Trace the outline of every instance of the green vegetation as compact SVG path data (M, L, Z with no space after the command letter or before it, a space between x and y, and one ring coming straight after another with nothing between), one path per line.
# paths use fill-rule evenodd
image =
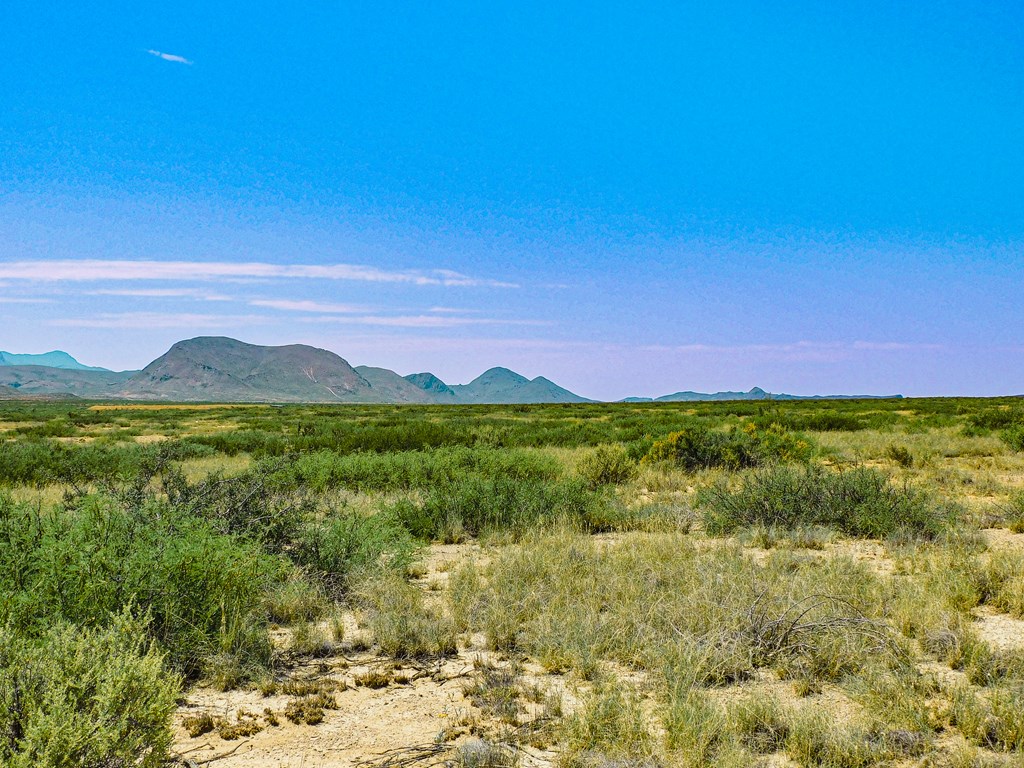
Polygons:
M366 652L374 662L349 680L363 689L410 684L450 663L474 669L461 691L476 719L447 734L453 765L514 764L519 745L558 749L562 766L752 766L763 760L809 766L1000 765L1024 756L1024 646L1001 630L1024 618L1024 442L1024 414L1016 399L461 406L110 407L50 402L0 402L0 763L16 766L160 765L171 754L174 701L193 686L242 687L291 698L259 714L192 712L182 727L212 739L254 738L265 729L330 723L346 683L291 679L297 667ZM543 684L554 676L571 692L567 706Z

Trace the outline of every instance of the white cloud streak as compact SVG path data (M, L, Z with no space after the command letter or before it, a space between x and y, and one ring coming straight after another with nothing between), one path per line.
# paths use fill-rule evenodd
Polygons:
M141 289L101 289L83 292L83 295L151 298L187 298L204 301L231 301L233 297L208 291L189 289L161 289L157 288L151 289Z
M146 52L165 61L188 65L193 65L192 61L178 55L167 53L152 49L148 49Z
M441 315L416 315L396 316L376 315L348 316L333 315L327 316L300 318L303 323L331 323L411 328L449 328L463 326L499 325L534 326L546 326L551 324L545 321L513 320L473 317L461 317Z
M49 321L47 325L57 327L96 328L152 329L163 328L203 329L222 328L244 328L255 325L267 324L267 318L255 315L221 315L182 313L176 314L149 312L135 312L133 313L109 313L86 317L57 319Z
M59 282L120 281L195 281L249 279L308 279L398 283L427 286L517 288L515 283L473 277L449 270L409 270L389 271L370 266L349 264L309 265L294 264L286 265L261 262L227 262L132 260L91 260L16 261L0 266L0 280L21 280Z
M367 306L319 302L308 300L266 299L256 299L249 302L251 306L263 307L286 311L306 312L330 314L347 314L365 312L370 311Z

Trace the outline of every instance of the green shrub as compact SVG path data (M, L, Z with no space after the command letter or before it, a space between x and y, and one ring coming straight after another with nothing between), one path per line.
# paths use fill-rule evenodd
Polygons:
M336 596L350 588L353 579L373 571L388 570L404 575L408 570L416 554L418 546L394 510L369 515L346 510L331 512L321 521L307 525L301 534L299 543L293 555L298 561L320 577Z
M886 456L897 465L904 468L912 468L914 464L914 457L910 450L905 446L894 444L890 444L886 450Z
M602 445L587 453L581 458L577 466L577 472L586 482L591 489L607 485L620 485L628 482L636 475L637 467L635 462L629 457L626 447L619 445Z
M811 442L805 437L787 431L777 423L762 429L752 422L726 432L714 431L699 425L675 432L654 443L644 458L643 463L666 461L689 471L719 467L730 469L747 468L788 461L806 461L811 457L813 450Z
M1013 426L1004 430L1000 434L1001 438L1015 451L1024 451L1024 423Z
M744 478L739 489L730 489L724 482L701 491L699 502L704 509L705 525L711 533L730 533L742 528L757 525L790 529L809 526L825 526L834 528L851 536L880 538L900 534L934 538L946 530L956 517L957 510L907 485L894 485L885 474L871 468L858 468L842 472L833 472L816 467L799 468L779 466L757 472Z
M255 544L214 532L206 522L182 515L169 506L153 501L133 510L104 495L79 498L76 507L43 513L0 497L0 619L27 633L40 635L52 621L63 620L89 627L105 625L119 610L133 603L150 614L149 632L167 652L169 663L191 678L202 673L211 657L228 654L245 670L267 664L270 652L263 598L289 571L285 562L262 552Z
M67 768L119 766L154 768L164 764L172 738L170 719L179 690L179 680L164 670L161 656L147 640L146 621L133 619L127 611L115 615L107 628L88 630L58 620L35 642L19 635L10 625L0 629L0 763L11 768Z
M509 532L518 537L533 528L563 522L589 528L592 518L597 518L606 501L585 486L582 480L544 482L506 478L492 479L470 476L459 481L434 487L421 503L407 502L394 507L394 512L406 527L419 538L430 539L457 540L464 534L475 536L489 532Z

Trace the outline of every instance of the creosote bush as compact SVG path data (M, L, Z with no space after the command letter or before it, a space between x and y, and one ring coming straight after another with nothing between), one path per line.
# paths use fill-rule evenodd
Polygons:
M809 460L813 452L813 446L808 438L788 431L777 423L760 429L755 422L749 422L740 427L735 427L725 432L712 430L703 425L695 425L673 433L653 443L642 463L669 462L688 471L714 468L737 469L754 467L781 462Z
M594 489L608 485L619 485L629 482L637 473L637 463L631 459L626 448L620 445L602 445L587 453L581 458L577 465L577 472L586 482L590 488Z
M397 503L391 510L408 530L416 537L429 540L458 541L470 536L501 532L517 537L524 535L530 530L565 523L582 528L590 527L592 519L599 518L606 502L603 498L586 487L584 482L577 479L549 482L508 478L492 479L470 476L457 482L439 485L431 490L421 502L407 500Z
M699 497L708 531L714 534L728 533L754 525L784 528L827 526L851 536L881 538L898 535L934 538L946 531L957 517L957 509L950 504L941 502L910 486L894 484L886 475L874 469L862 468L836 472L817 467L796 468L777 466L752 473L744 477L739 488L733 489L723 482L704 490Z
M59 619L37 639L29 640L8 626L0 629L0 763L11 768L71 768L75 766L137 766L153 768L164 764L172 736L168 721L179 692L180 680L164 668L162 656L146 638L148 621L136 619L127 610L113 616L106 628L84 630Z

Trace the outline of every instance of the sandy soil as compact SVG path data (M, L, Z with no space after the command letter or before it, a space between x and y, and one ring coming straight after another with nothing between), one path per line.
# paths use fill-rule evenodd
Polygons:
M192 689L175 715L175 754L197 766L213 763L219 768L340 768L388 764L388 760L422 755L423 761L415 765L434 765L483 733L502 727L493 717L472 704L462 690L473 681L476 664L508 667L509 661L483 649L485 639L477 634L455 657L430 663L400 664L369 652L346 652L290 670L286 680L327 682L338 687L333 693L338 709L326 709L323 723L315 725L293 724L282 713L294 697L280 693L265 697L257 690L220 691L202 686ZM439 596L450 572L462 561L486 562L486 553L476 544L432 546L423 561L423 575L415 580L432 600ZM240 713L253 715L263 729L248 737L225 741L215 731L190 738L182 722L200 712L235 723ZM520 672L520 681L552 691L571 707L576 700L560 676L548 674L537 665L527 664ZM519 765L529 768L554 765L557 752L526 747L518 754ZM357 685L357 678L370 670L391 671L394 681L381 689ZM353 615L344 615L346 638L361 635ZM540 705L527 704L522 719L527 721L540 714ZM286 629L271 633L275 643L285 642ZM270 709L279 724L269 725L264 711Z

